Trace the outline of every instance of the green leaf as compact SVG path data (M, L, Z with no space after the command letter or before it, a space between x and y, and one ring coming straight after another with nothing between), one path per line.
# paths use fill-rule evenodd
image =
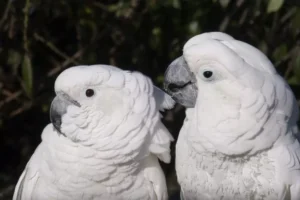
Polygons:
M265 41L261 41L259 45L259 49L265 54L266 54L268 50L268 46Z
M173 3L173 8L179 9L180 8L180 4L179 0L173 0L172 5Z
M198 23L197 21L194 21L190 22L189 26L189 30L192 35L193 35L199 32L199 28Z
M160 27L156 27L152 29L152 34L156 36L160 36L161 34L161 28Z
M160 84L162 84L164 80L164 75L158 75L156 78L156 82Z
M300 59L299 55L300 51L300 48L296 48L295 51L294 58L293 56L292 62L295 76L299 79L297 80L300 80ZM298 84L300 83L299 81Z
M298 30L300 26L300 8L298 8L296 13L293 18L291 22L293 30L293 33L297 34L298 32Z
M8 54L7 64L11 66L12 68L13 74L16 75L19 67L22 61L22 56L19 52L12 49L9 49Z
M282 6L284 2L284 0L269 0L268 6L267 9L267 13L277 12Z
M275 51L273 53L273 57L275 60L276 61L280 61L287 53L288 49L286 44L282 44L284 45L281 45L275 49Z
M230 0L220 0L220 3L223 8L226 8L230 2Z
M44 104L40 107L42 108L42 112L44 113L48 113L49 109L49 105L48 104Z
M93 12L93 10L91 8L87 7L86 6L84 10L86 14L92 14Z
M23 85L25 92L29 98L32 98L33 82L33 77L32 66L30 58L28 54L25 54L23 59L22 68L22 77Z
M291 85L298 85L299 83L299 79L295 76L293 76L287 80L288 84Z

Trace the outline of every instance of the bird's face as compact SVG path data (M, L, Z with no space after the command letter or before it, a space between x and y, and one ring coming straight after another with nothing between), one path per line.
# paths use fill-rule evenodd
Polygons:
M197 101L201 101L201 106L205 106L204 104L211 104L218 98L222 98L227 101L237 99L243 87L239 83L236 77L221 63L210 56L204 57L201 56L201 46L194 45L184 50L184 55L172 62L165 73L165 81L164 86L166 90L174 99L178 103L188 108L194 107Z
M224 33L216 32L199 34L188 40L183 49L183 55L179 58L172 62L166 71L165 76L165 82L164 86L168 93L173 96L174 100L186 107L194 107L197 99L200 100L199 95L206 95L221 92L220 95L223 93L235 96L240 94L232 94L232 86L227 88L227 84L233 84L235 88L250 88L254 93L262 88L265 79L273 79L277 73L269 59L260 51L254 47L243 42L239 41ZM209 88L209 93L205 92Z
M205 42L206 40L216 38L214 39L234 40L231 36L221 33L216 32L212 33L204 33L193 37L185 44L183 49L184 55L174 60L169 66L165 73L165 81L164 85L165 89L174 99L178 103L182 105L187 108L192 108L195 106L198 94L198 86L197 79L202 86L201 81L208 83L213 83L220 78L220 74L219 70L215 68L212 64L209 65L203 64L207 66L198 72L197 73L197 69L200 68L200 61L204 60L201 57L201 52L196 50L202 47L201 43ZM207 83L206 86L210 86Z
M112 119L117 121L122 119L126 112L121 112L126 110L126 95L122 89L124 82L124 77L120 76L119 77L117 72L112 75L111 71L118 71L119 69L108 66L103 65L99 66L80 66L69 68L61 73L56 80L55 87L56 96L51 104L50 113L50 119L57 131L65 136L77 141L86 140L89 136L83 133L92 132L93 129L98 128L102 124L104 128Z

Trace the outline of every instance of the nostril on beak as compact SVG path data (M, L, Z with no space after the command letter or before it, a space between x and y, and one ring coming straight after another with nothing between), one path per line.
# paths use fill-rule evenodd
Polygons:
M172 92L176 92L181 88L180 85L177 85L173 83L171 83L166 87L168 87L168 91L169 90Z
M190 81L189 82L182 84L179 85L179 84L170 83L167 87L169 91L173 92L177 92L181 89L182 89L191 84L193 83Z

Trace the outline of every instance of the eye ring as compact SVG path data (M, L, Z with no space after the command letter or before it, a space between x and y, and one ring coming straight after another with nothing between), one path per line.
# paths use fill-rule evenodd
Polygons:
M92 97L94 94L95 93L93 89L87 89L85 93L87 97Z
M203 74L204 77L207 78L207 79L212 77L213 73L214 72L207 70L209 71L204 71Z

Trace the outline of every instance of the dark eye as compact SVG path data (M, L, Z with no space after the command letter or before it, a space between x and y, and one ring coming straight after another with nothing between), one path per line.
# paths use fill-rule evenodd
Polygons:
M211 71L205 71L204 70L203 75L205 78L210 78L213 74L213 72Z
M88 97L92 97L94 94L94 90L92 89L87 89L86 92L86 96Z

